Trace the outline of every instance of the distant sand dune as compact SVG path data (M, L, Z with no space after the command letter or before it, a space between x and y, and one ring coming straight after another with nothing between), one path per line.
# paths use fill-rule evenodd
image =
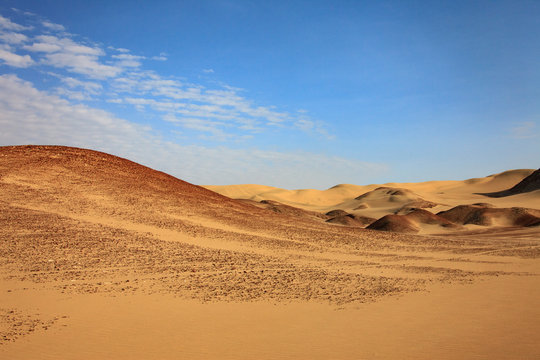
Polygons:
M532 192L540 189L540 169L535 171L511 188L503 191L494 192L490 193L486 193L482 194L490 197L501 197Z
M390 214L384 216L368 226L367 229L386 231L396 232L403 233L417 233L420 229L412 220L405 216L399 215Z
M364 227L374 222L377 219L351 214L341 214L343 215L338 215L331 218L327 220L327 222L337 224L352 226L359 226Z
M426 232L439 232L443 230L456 230L461 228L459 225L440 216L423 209L413 209L404 214L396 215L393 214L385 216L368 226L367 229L407 233L417 233L423 230Z
M540 224L540 210L530 209L518 207L508 208L498 208L488 207L481 205L461 205L449 210L438 213L437 215L452 222L465 225L470 224L486 226L490 226L494 225L501 226L534 226Z
M341 208L349 218L337 217L329 222L352 226L359 226L358 222L353 220L352 216L362 217L366 219L381 219L382 221L372 226L388 231L392 228L413 232L413 228L422 233L435 233L460 230L460 225L475 224L481 226L522 226L529 222L516 219L516 212L511 210L502 210L513 208L540 209L539 170L521 169L511 170L481 178L476 178L460 181L432 181L417 183L389 183L382 185L371 185L363 186L347 184L340 184L326 190L287 190L254 185L208 186L208 188L234 198L270 199L299 208L322 213ZM461 205L484 204L487 197L489 197L489 207L501 208L501 210L486 211L482 221L470 222L456 221L454 225L444 224L444 219L439 217L437 226L433 225L434 218L430 217ZM418 211L409 217L410 222L399 217L390 216L382 220L386 215L406 215L417 209L423 209L429 213ZM363 222L368 225L368 221Z

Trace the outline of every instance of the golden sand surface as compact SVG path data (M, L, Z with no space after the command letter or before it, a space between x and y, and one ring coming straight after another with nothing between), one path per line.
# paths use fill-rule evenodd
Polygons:
M479 202L488 202L500 207L511 206L518 206L538 208L540 204L540 192L536 191L525 194L509 197L491 198L478 194L503 190L511 187L532 173L535 169L521 169L519 170L511 170L481 178L477 178L460 181L431 181L416 183L393 183L366 185L339 184L326 190L304 189L290 190L252 184L240 185L207 185L206 188L234 199L273 200L303 208L326 210L341 208L345 210L352 210L360 204L368 204L368 209L359 209L368 214L372 212L386 213L382 209L398 209L400 205L420 198L431 201L437 204L435 210L448 208L458 205ZM382 187L400 189L405 193L398 196L393 196L377 189ZM361 194L368 194L367 198L356 200Z
M118 157L88 150L48 146L0 147L0 358L13 359L372 359L535 359L540 357L540 227L471 226L438 234L402 234L327 223L324 217L275 204L235 200ZM429 201L438 202L421 191L423 185L405 188ZM336 200L344 202L366 193L359 190ZM503 183L484 191L498 191L511 184ZM525 171L510 182L518 182L533 171ZM529 197L525 204L511 204L535 208Z
M436 224L419 221L412 216L416 233L433 234L451 232L458 230L483 230L486 225L495 227L519 225L512 222L518 212L530 212L532 216L540 219L540 186L538 180L540 173L536 171L536 189L525 193L516 193L511 196L491 197L485 194L509 189L535 172L533 168L507 171L482 178L477 178L460 181L432 181L417 183L398 183L376 184L363 186L347 184L340 184L325 190L306 189L290 190L250 184L244 185L218 185L204 186L209 189L234 199L256 202L268 200L310 211L322 213L339 210L357 217L378 219L386 215L407 215L412 209L424 209L433 214L439 214L459 206L473 206L488 207L481 221L471 221L464 223L465 227L432 226ZM366 224L357 224L365 227Z

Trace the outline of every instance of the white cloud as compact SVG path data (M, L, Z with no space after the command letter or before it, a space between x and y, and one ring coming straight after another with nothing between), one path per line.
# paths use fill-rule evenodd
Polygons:
M0 39L6 43L11 44L19 44L24 42L28 40L27 36L23 34L14 32L6 32L4 33L0 33Z
M17 8L11 7L11 10L17 13L21 13L28 16L37 16L36 14L31 12L25 11L21 11L21 10Z
M24 46L24 49L29 51L36 52L41 52L50 53L57 52L61 50L61 48L59 45L50 43L40 42L36 42L38 43L33 43L32 45L28 45Z
M316 133L328 139L334 139L334 136L330 135L325 128L324 123L312 120L304 117L300 117L295 121L294 125L298 128L307 133Z
M104 55L103 50L97 47L93 47L80 44L68 38L59 38L55 36L47 35L41 35L36 37L33 44L25 46L24 49L34 52L43 53L42 61L46 64L59 68L63 68L74 73L82 74L92 78L103 79L113 77L117 75L123 71L122 67L104 64L99 61L99 57Z
M1 144L32 143L54 143L85 146L95 148L114 150L125 149L129 144L130 139L147 143L153 137L142 127L117 118L107 112L82 105L75 105L64 99L36 89L31 83L22 80L14 75L2 75L0 79L0 124L3 130L0 134L0 140ZM138 145L134 144L133 149Z
M1 75L0 82L0 145L35 144L58 144L90 148L107 152L128 158L194 183L206 184L258 183L290 188L307 187L327 187L340 182L364 182L385 171L385 166L353 160L304 152L288 153L255 149L233 149L225 147L210 148L201 146L189 145L185 146L169 141L165 141L151 129L119 118L105 111L82 105L75 105L64 99L46 92L38 90L30 83L22 80L14 75ZM205 126L199 119L194 119L190 126Z
M105 65L98 62L96 60L93 56L63 52L48 54L46 57L46 63L59 68L65 68L71 72L85 75L91 78L102 79L116 76L118 74L124 70L117 66Z
M45 27L51 30L56 31L65 31L65 30L64 26L47 21L43 21L42 24Z
M235 138L238 136L225 132L222 128L225 124L218 121L212 121L204 119L199 118L179 117L178 118L170 114L164 115L164 120L177 124L180 124L183 128L187 129L196 130L204 133L208 133L210 135L202 135L202 137L206 139L210 139L219 141L223 141L231 138Z
M0 28L7 29L7 30L20 31L28 30L33 29L31 28L33 27L20 25L12 22L11 20L0 15Z
M71 88L81 88L85 91L89 93L94 95L99 93L102 89L103 88L101 84L95 82L83 81L76 79L72 77L63 77L62 76L61 81Z
M83 101L84 100L91 100L93 96L101 94L103 90L103 86L100 83L88 81L83 81L79 79L68 76L64 76L53 72L48 72L47 74L54 77L59 79L62 82L63 86L56 87L54 90L54 94L73 100Z
M150 59L154 60L159 61L164 61L168 60L168 57L166 53L165 52L161 52L159 55L160 56L154 56Z
M142 61L147 57L131 54L129 49L112 47L107 48L112 54L108 56L102 47L88 42L82 43L66 32L62 26L48 21L40 21L46 31L30 39L24 38L22 33L18 38L11 36L10 41L26 41L19 49L30 52L34 59L27 54L18 54L10 49L5 49L0 54L5 63L12 66L25 67L32 65L48 65L72 73L70 83L64 82L66 86L55 89L55 93L68 99L81 100L89 99L97 94L96 90L73 85L74 78L77 74L96 80L108 80L99 91L112 95L117 103L131 104L139 111L147 110L157 112L160 116L175 115L177 126L212 134L213 138L223 140L233 138L223 134L235 132L237 137L243 137L247 135L277 127L300 130L309 133L323 133L324 129L319 122L315 123L302 114L291 114L278 110L274 107L256 104L242 94L243 90L225 85L215 88L209 88L196 84L192 84L173 78L163 77L151 71L142 69ZM192 126L195 118L199 118L198 124L205 122L213 124L211 128L204 126ZM48 30L62 31L61 35L57 36L50 34ZM206 73L213 73L214 69L202 69ZM160 53L159 57L166 58L166 53Z
M55 52L62 51L68 53L78 54L80 55L99 56L104 55L104 51L97 47L92 47L80 44L68 38L59 38L55 36L49 35L40 35L35 38L36 42L31 46L24 47L30 51L47 52ZM42 48L39 46L45 46Z
M55 89L55 94L71 100L75 100L80 101L89 100L90 96L86 93L81 91L75 91L68 89L60 87L59 87Z
M36 108L29 99L26 103L19 98L17 103L27 107L29 119L41 117L52 120L47 128L43 122L39 122L44 129L32 132L47 139L59 138L80 146L95 147L128 156L118 150L130 147L121 135L115 135L113 126L102 137L97 129L87 127L109 118L111 124L123 124L135 130L131 136L147 137L150 150L138 154L139 148L132 149L134 156L147 156L153 151L162 152L162 141L149 131L105 112L73 103L90 100L122 105L122 112L129 106L144 113L140 117L163 120L158 126L167 128L178 133L189 134L189 140L196 138L215 141L240 142L266 132L273 133L280 131L302 131L309 134L321 134L329 139L323 123L313 120L303 111L284 112L273 106L263 106L251 100L243 89L215 83L210 87L191 83L184 79L176 77L165 77L141 67L145 56L132 55L128 48L104 47L88 41L79 41L76 36L65 32L63 26L46 21L41 21L34 36L14 32L30 28L10 22L7 18L0 18L0 26L6 30L0 33L0 38L9 44L0 45L0 62L15 67L30 67L58 78L61 82L49 82L49 92L37 92L33 85L16 78L4 78L12 87L27 88L41 108ZM211 149L199 147L198 151L205 153L210 157L224 155ZM196 148L169 143L167 147L176 148L179 153ZM264 156L269 157L269 152L259 152L255 159L256 150L249 161L260 161ZM87 129L95 141L90 143L83 135L83 129ZM44 112L52 107L63 116L62 120L52 113ZM160 53L158 57L149 57L154 60L167 60L167 53ZM61 129L69 129L80 136L71 138ZM290 155L281 154L281 160L294 162ZM310 172L305 165L296 164L294 168L304 168L306 173ZM113 141L95 142L101 138L118 139ZM321 156L300 156L310 161ZM242 156L230 149L224 151L238 157ZM58 69L58 74L51 73L51 66ZM213 73L214 69L202 69L207 74ZM211 165L219 168L224 161ZM271 168L264 168L262 172L270 172ZM16 102L10 101L11 106L16 106ZM61 33L53 35L51 30ZM250 176L256 177L255 170ZM279 153L271 153L277 158ZM195 169L195 176L200 172ZM8 114L0 114L5 118Z
M300 119L296 121L295 125L299 128L305 131L311 131L314 127L315 126L314 122L306 119Z
M0 47L0 60L2 60L4 64L15 67L21 68L25 68L31 66L34 62L29 55L25 55L21 56L10 51L9 47Z
M117 66L124 67L132 67L136 68L141 66L141 64L140 60L142 60L146 58L143 56L139 56L128 54L120 54L118 55L114 55L111 57L120 61L117 62Z
M287 113L277 111L270 107L258 106L253 105L251 101L238 94L240 90L231 87L220 89L208 89L202 86L184 83L177 80L163 78L158 75L148 72L141 71L128 73L124 76L114 79L112 87L118 94L127 93L124 98L119 97L116 101L134 105L139 110L144 110L146 106L156 111L175 114L177 119L181 116L188 118L196 117L217 120L229 120L220 126L233 126L242 131L260 131L266 126L283 126L288 123L293 123L294 119ZM184 122L178 122L180 126Z

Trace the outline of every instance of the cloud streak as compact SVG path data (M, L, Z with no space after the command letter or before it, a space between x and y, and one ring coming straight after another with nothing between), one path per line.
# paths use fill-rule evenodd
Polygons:
M51 30L56 31L65 31L65 30L64 26L47 21L43 21L42 24L45 27Z
M1 40L7 44L20 44L27 41L28 37L25 35L21 33L13 32L5 32L1 34L0 35L0 40Z
M41 57L41 61L45 64L58 68L66 69L73 73L85 75L91 78L98 79L104 79L114 77L121 73L124 70L120 64L114 65L103 64L99 58L105 55L104 51L97 47L84 45L76 42L68 38L61 38L51 35L40 35L36 37L31 45L25 45L23 48L28 51L38 53Z
M291 188L296 187L318 187L335 185L335 174L340 174L340 180L359 180L366 179L386 171L386 167L382 165L306 152L296 152L290 153L252 149L234 149L226 147L213 148L191 145L180 145L171 141L166 141L151 128L133 123L117 117L108 112L79 104L74 104L55 95L37 89L29 82L25 81L14 75L1 75L0 80L0 93L5 95L0 98L0 126L3 130L0 134L0 143L4 145L31 144L61 144L95 149L126 157L138 162L169 173L191 182L202 184L261 183Z
M128 48L104 47L87 40L81 41L62 26L42 19L33 14L26 14L35 26L20 25L0 15L0 67L12 70L11 74L0 75L0 145L31 144L59 144L90 148L122 156L169 173L191 182L203 184L261 183L285 187L313 187L330 186L343 181L356 182L369 179L385 170L384 166L355 160L304 152L286 152L262 150L247 144L269 134L291 133L310 134L330 138L323 123L310 118L306 111L289 112L257 103L246 96L246 91L226 85L193 83L183 78L163 76L144 67L149 61L167 61L167 54L161 53L157 56L134 55ZM141 114L142 118L152 117L152 121L127 121L125 116L114 115L115 109L132 114ZM16 75L19 70L34 71L34 77L46 84L46 89L24 79L22 74ZM205 74L213 74L213 69L202 69ZM245 144L246 148L236 148L239 143Z
M11 51L11 48L7 46L0 46L0 60L2 60L5 65L7 65L19 68L25 68L29 67L35 63L29 55L19 55Z
M166 61L167 57L165 53L151 57L131 54L130 49L107 47L113 52L109 55L104 48L96 44L78 41L74 35L68 33L62 25L43 20L38 22L43 28L35 28L32 34L27 33L32 27L17 24L2 16L0 23L3 29L0 33L0 39L5 42L0 51L0 59L6 65L21 68L36 67L56 77L65 76L67 80L78 77L80 81L88 81L99 84L99 87L74 89L73 80L62 81L55 93L69 100L88 101L102 95L105 101L114 104L132 105L138 111L153 112L163 120L181 129L199 132L201 138L211 137L215 140L225 141L252 136L280 128L314 134L330 139L332 137L328 132L324 123L310 119L305 113L290 113L278 110L272 106L265 106L257 104L243 95L243 90L224 85L219 87L212 88L171 77L164 77L144 68L145 61L152 60ZM203 73L212 74L214 69L203 69ZM50 68L57 69L53 73Z
M30 26L25 26L17 24L11 21L11 20L0 15L0 29L3 29L17 31L23 31L32 29L32 27Z

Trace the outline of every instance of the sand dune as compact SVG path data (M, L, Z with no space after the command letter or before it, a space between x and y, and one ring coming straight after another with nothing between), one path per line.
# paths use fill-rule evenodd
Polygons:
M357 215L345 213L345 214L336 215L331 217L330 219L326 220L326 222L336 224L351 226L359 226L364 227L370 224L377 219ZM331 213L333 212L328 212Z
M368 229L406 233L416 233L420 232L429 233L437 233L446 230L459 230L462 228L454 222L445 218L434 214L429 211L421 209L409 209L406 213L401 211L402 214L393 214L387 215L369 225Z
M413 235L364 229L347 219L361 221L361 212L376 208L380 202L400 212L391 216L408 221L423 234L427 226L442 227L431 209L409 209L402 206L418 200L449 204L429 197L428 188L446 187L448 194L468 194L463 188L479 186L455 182L444 185L392 186L407 189L383 195L378 185L342 185L326 190L291 191L255 185L219 189L233 195L242 192L245 200L235 200L127 160L95 151L57 146L0 147L0 358L13 359L63 358L68 359L112 358L117 359L227 359L246 358L269 359L348 359L369 358L460 359L472 356L482 358L537 358L540 354L540 324L537 304L540 274L540 227L500 228L467 227L468 232ZM334 205L352 201L370 201L359 210L339 209ZM498 202L525 199L522 194L489 200L497 211ZM524 171L495 179L500 187L506 178L527 177ZM335 224L325 222L340 217Z
M481 204L475 204L471 205L461 205L446 211L441 212L436 215L452 222L465 225L470 224L488 226L494 225L503 226L535 226L540 224L540 210L530 209L518 207L510 208L495 208Z
M526 193L532 192L540 189L540 169L532 173L517 184L511 188L503 191L488 193L480 194L485 195L491 197L500 197L509 196Z
M477 178L460 181L430 181L418 183L389 183L379 185L375 184L363 186L348 184L340 184L326 190L303 189L299 190L289 190L257 185L204 186L207 188L232 198L241 199L256 199L260 200L269 199L296 206L316 208L328 208L353 199L363 194L381 187L385 187L403 189L414 192L417 196L434 202L452 205L457 201L464 199L486 199L486 197L474 193L483 192L491 192L505 190L515 185L533 173L533 169L521 169L517 170L511 170L481 178Z
M420 229L412 220L405 216L399 215L390 214L384 216L368 226L367 229L386 231L396 232L403 233L417 233Z
M264 186L254 185L203 186L206 188L232 198L237 199L266 200L274 200L283 203L304 208L314 208L312 209L325 208L338 204L344 201L355 197L364 192L376 189L376 185L361 186L346 184L340 184L326 190L305 189L295 190L289 190Z
M393 183L362 186L342 184L323 191L315 190L288 190L273 188L269 190L263 187L257 192L258 188L253 185L246 186L250 191L242 191L242 185L234 186L208 187L214 190L235 198L246 196L259 200L268 197L292 206L322 213L336 209L340 209L350 214L348 219L342 217L331 222L358 227L358 222L353 221L351 216L360 216L364 218L380 219L382 221L370 227L388 231L392 229L404 229L408 232L437 233L444 231L457 231L464 223L459 221L452 226L444 223L443 219L439 217L437 226L428 218L449 210L457 206L484 203L489 200L490 206L505 209L517 207L535 209L540 209L540 189L538 189L538 170L527 169L511 170L481 178L476 178L460 181L433 181L418 183ZM510 210L494 210L490 213L497 214L492 221L477 221L476 225L487 226L521 226L523 222L514 220L515 214ZM409 220L394 216L384 217L388 215L406 215L417 209L425 209L431 213L417 212ZM419 219L419 214L423 214L423 218ZM369 221L364 221L365 225L369 225Z
M385 187L406 189L414 192L424 198L423 194L434 194L439 193L458 194L462 193L470 195L474 193L477 188L485 192L505 190L517 184L535 171L534 169L519 169L517 170L511 170L481 178L476 178L459 181L429 181L417 183L388 183L379 185L375 184L365 186L348 184L340 184L326 190L315 190L311 189L293 190L282 189L259 185L244 185L204 186L219 193L227 192L227 196L234 198L244 198L257 196L264 197L270 194L275 197L290 198L294 198L299 194L313 194L316 199L322 203L331 203L336 204L356 197L367 192L374 190L379 187ZM317 201L306 202L307 207ZM278 201L278 199L271 199Z
M427 208L436 206L437 204L427 201L409 189L383 186L367 192L358 196L351 200L346 201L340 204L336 205L337 207L347 209L355 213L376 218L388 214L396 213L407 207L413 208Z
M304 218L318 219L322 219L326 220L327 216L318 212L311 211L283 204L279 202L271 200L264 200L258 201L242 199L238 199L242 202L261 208L269 210L273 212L289 216Z

